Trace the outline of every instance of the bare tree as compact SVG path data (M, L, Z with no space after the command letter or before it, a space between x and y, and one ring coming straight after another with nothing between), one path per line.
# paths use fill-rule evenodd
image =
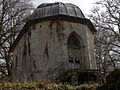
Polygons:
M95 34L95 44L96 56L98 68L103 72L103 73L105 77L107 73L115 68L116 68L120 67L120 0L100 0L95 3L95 7L93 9L91 14L89 15L88 15L94 24L97 30L97 32Z
M9 52L9 50L11 46L16 38L18 34L21 30L24 25L24 24L27 19L27 18L30 14L31 13L30 8L33 7L31 3L30 4L30 0L0 0L0 61L2 60L5 62L0 64L0 70L4 75L9 76L11 75L11 62L12 58Z

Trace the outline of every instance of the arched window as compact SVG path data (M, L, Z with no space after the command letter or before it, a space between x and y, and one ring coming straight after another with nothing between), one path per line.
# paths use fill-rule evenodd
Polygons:
M68 48L76 48L80 49L80 42L77 36L78 35L75 35L74 31L73 34L72 32L68 38Z
M68 57L69 63L72 63L78 65L80 64L81 54L81 43L80 38L78 34L74 32L72 32L69 36L67 41L68 53ZM77 65L77 67L78 67L78 66Z

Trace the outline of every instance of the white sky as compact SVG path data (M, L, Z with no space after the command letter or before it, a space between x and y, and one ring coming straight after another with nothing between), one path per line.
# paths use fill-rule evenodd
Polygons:
M33 3L34 3L36 7L42 3L49 3L54 2L58 2L71 3L76 5L82 10L84 14L89 14L91 9L92 8L94 4L92 3L94 3L98 0L34 0Z

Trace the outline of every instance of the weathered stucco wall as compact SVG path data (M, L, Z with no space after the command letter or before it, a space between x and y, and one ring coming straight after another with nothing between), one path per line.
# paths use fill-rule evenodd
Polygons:
M88 52L90 64L90 69L98 70L97 69L95 56L94 45L94 35L93 34L88 27L86 27L87 41L88 48Z
M22 81L23 80L37 80L41 78L44 79L44 78L51 79L55 79L55 78L63 73L68 70L75 69L96 69L96 64L94 57L94 41L92 32L89 29L86 25L83 25L79 23L67 22L69 21L52 20L54 21L46 21L40 22L29 27L29 30L24 34L22 38L19 42L13 53L14 57L13 66L13 79ZM82 43L81 46L80 54L77 55L80 55L80 64L70 63L68 59L68 52L67 41L69 36L72 32L77 34L79 37Z

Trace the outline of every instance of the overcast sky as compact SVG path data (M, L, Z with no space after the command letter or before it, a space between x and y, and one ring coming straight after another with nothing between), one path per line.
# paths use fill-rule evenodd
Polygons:
M34 0L34 2L33 0L34 4L36 7L42 3L49 3L54 2L58 2L71 3L76 5L80 7L80 8L83 12L85 14L89 14L91 9L92 8L94 4L93 3L98 0Z

